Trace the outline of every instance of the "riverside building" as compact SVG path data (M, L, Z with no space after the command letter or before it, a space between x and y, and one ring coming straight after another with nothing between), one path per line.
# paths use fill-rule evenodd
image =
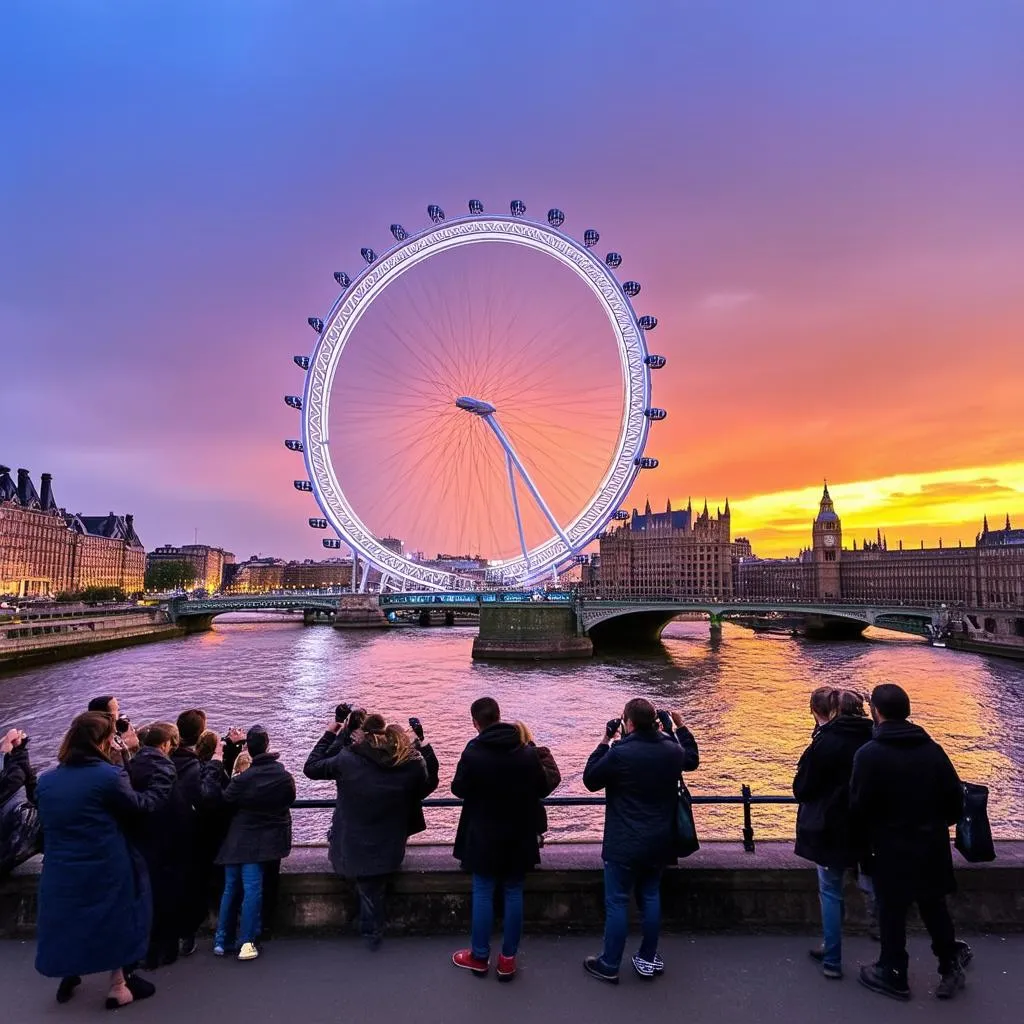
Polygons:
M145 567L145 551L135 530L133 516L110 513L104 516L91 516L68 512L57 505L52 488L52 476L47 473L42 474L38 491L26 469L18 469L16 482L10 475L10 467L0 466L0 594L21 597L43 597L95 587L117 587L129 593L142 592Z
M147 568L162 562L184 562L190 565L195 573L194 586L212 593L222 588L225 581L226 568L236 563L234 554L223 549L199 544L179 546L167 545L159 547L147 555Z

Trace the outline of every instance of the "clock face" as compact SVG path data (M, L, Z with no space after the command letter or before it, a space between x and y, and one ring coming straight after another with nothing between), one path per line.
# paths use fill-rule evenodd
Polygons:
M829 534L824 537L823 542L825 546L830 548L835 545L836 540L834 535Z

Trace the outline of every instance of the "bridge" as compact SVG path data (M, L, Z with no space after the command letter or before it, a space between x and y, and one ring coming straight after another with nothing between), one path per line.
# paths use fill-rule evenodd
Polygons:
M431 612L443 611L446 624L453 625L455 611L480 612L483 631L497 629L507 635L529 619L531 633L586 638L586 649L591 643L621 645L656 641L668 623L681 614L698 614L708 617L713 638L721 635L722 623L732 618L779 616L800 620L808 633L839 638L859 635L869 625L922 636L934 636L941 630L943 608L878 603L690 600L655 598L596 598L570 590L544 591L481 590L444 592L386 593L377 596L321 591L252 595L226 595L202 599L177 598L165 605L170 619L190 630L208 629L216 616L227 613L270 611L302 611L306 622L327 621L340 626L386 626L389 619L418 612L420 623L429 624Z

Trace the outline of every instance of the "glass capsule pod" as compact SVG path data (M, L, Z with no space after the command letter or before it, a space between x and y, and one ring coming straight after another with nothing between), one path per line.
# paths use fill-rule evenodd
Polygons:
M645 410L645 416L652 421L659 421L664 420L667 416L667 411L662 408L652 407Z
M659 323L656 316L646 315L639 318L638 325L642 330L647 331L655 329Z
M287 449L291 451L300 453L304 451L304 446L300 440L290 439L284 442Z
M667 359L663 355L649 354L644 359L645 364L652 369L662 369L666 364Z
M564 212L556 208L553 208L548 211L547 218L549 225L554 228L559 228L564 223L565 217Z
M322 333L324 326L323 320L317 317L308 317L307 322L314 330L318 334Z
M292 395L287 395L283 398L285 402L291 409L302 410L302 399L300 396Z
M294 480L293 485L296 490L304 492L312 492L313 489L310 480L301 479L299 480Z
M622 255L616 252L609 252L605 258L606 265L614 269L620 267L622 262Z
M659 463L658 458L643 456L635 459L634 464L642 469L653 469L658 467Z
M483 215L484 209L482 202L477 199L471 199L468 204L469 213L474 216Z
M351 279L347 273L343 271L336 271L333 276L340 287L345 288L349 287L351 283Z
M304 371L308 370L310 362L309 357L304 355L295 355L293 358L293 362Z
M510 211L513 217L521 217L525 215L526 211L526 206L524 202L520 200L513 200L510 204Z
M310 517L307 522L311 528L320 529L326 529L328 525L327 519L322 518Z
M612 519L618 521L624 521L629 519L629 514L626 510L620 509L613 514Z
M390 230L395 239L400 242L405 240L409 237L407 232L402 225L398 224L390 224Z
M373 249L369 247L364 247L360 250L362 258L366 261L367 264L371 264L377 259L377 255Z
M341 541L336 538L324 538L322 541L323 546L328 549L339 549L341 546Z
M624 292L631 298L635 297L641 292L641 286L638 282L630 280L625 282L623 285Z
M584 245L588 248L594 247L598 242L600 238L599 232L594 229L587 229L584 233Z
M445 214L442 208L436 204L432 204L427 207L428 215L433 223L438 224L445 220Z

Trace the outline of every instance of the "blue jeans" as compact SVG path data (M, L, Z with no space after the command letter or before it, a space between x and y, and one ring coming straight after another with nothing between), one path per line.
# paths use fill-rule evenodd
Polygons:
M225 865L225 884L220 906L214 944L226 949L234 937L239 900L241 901L241 922L238 938L239 943L255 942L261 932L262 886L262 864Z
M660 889L662 868L640 869L605 861L604 872L606 918L603 951L600 959L603 966L612 971L617 971L622 961L628 930L628 906L631 893L635 895L636 903L642 917L642 940L639 952L640 959L651 962L657 953L660 927Z
M845 870L841 868L829 868L818 866L819 897L823 931L823 965L838 968L842 966L842 933L844 913L844 897L843 893Z
M471 947L474 957L488 960L490 952L490 939L493 926L494 910L494 894L496 883L500 881L504 891L502 956L515 957L521 937L523 920L523 888L524 880L522 876L499 879L474 873L473 880Z

